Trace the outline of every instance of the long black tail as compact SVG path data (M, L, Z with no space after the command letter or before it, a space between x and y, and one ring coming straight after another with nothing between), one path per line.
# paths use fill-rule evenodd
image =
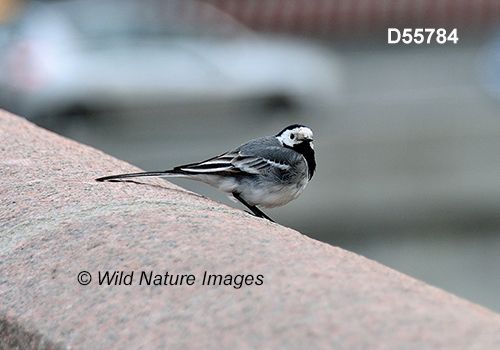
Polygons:
M104 181L122 179L126 178L145 177L169 176L176 176L181 175L174 169L172 170L163 171L147 172L131 173L125 174L121 174L108 176L97 178L96 181L102 182Z

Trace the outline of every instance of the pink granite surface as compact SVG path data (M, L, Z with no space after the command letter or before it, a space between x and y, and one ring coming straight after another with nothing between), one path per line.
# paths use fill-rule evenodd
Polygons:
M4 111L0 111L0 201L0 349L307 349L500 349L500 315L355 254L311 239L295 231L212 201L159 179L142 179L135 182L97 183L95 177L139 169L97 150L48 132ZM110 285L99 284L99 275L108 271L134 275ZM204 272L222 274L227 285L202 285ZM163 284L167 271L169 275L185 275L182 285L153 285L154 275ZM81 285L77 278L81 271L87 271L93 277L89 285ZM142 271L147 278L152 273L150 285L141 277Z

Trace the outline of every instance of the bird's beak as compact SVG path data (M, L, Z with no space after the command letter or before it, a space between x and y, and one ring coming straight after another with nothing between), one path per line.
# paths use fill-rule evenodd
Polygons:
M313 138L311 137L305 137L302 141L308 142L312 142L313 140Z

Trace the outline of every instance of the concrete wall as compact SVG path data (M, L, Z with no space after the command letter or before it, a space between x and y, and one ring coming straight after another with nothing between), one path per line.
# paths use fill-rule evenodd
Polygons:
M0 349L95 349L197 349L304 349L495 349L500 347L500 315L352 253L311 239L297 232L217 203L159 179L144 179L131 182L97 183L95 177L139 170L102 152L46 131L4 111L0 113L1 165L0 176ZM182 285L154 285L154 280L164 283L167 271L170 276L185 275ZM223 275L226 285L202 284L205 273ZM106 272L117 272L109 283L99 283Z

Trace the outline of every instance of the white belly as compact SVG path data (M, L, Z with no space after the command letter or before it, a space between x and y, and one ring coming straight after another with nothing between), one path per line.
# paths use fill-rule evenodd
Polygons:
M282 206L295 199L302 193L308 182L307 180L300 183L287 186L281 186L272 188L268 188L265 190L262 188L257 188L249 189L241 192L241 197L250 204L266 208L272 208Z

